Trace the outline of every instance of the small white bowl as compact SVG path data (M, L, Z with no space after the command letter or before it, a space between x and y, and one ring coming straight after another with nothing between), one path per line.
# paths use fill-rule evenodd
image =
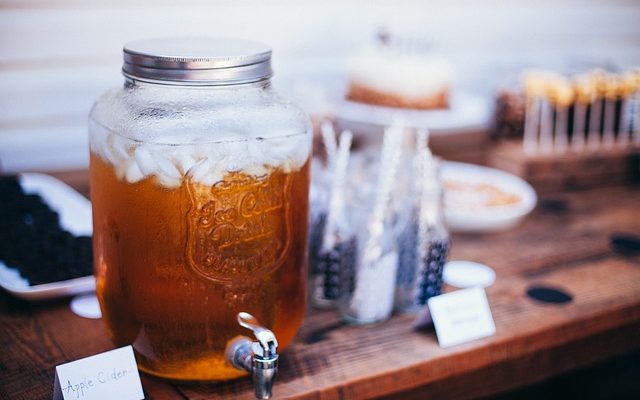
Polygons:
M535 190L524 180L516 176L500 170L471 164L444 161L441 167L441 177L445 187L444 212L449 229L454 232L488 232L505 230L514 227L528 214L534 209L537 201ZM519 200L512 203L500 205L488 205L484 203L481 195L475 196L471 192L463 196L464 192L455 194L446 188L446 183L453 181L471 186L482 184L493 186L502 193L517 196Z

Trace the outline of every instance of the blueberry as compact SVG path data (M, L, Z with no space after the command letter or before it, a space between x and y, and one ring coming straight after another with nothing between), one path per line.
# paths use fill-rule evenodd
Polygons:
M356 248L355 237L348 240L338 240L335 246L327 252L320 252L317 258L317 270L320 274L322 279L322 294L326 300L335 300L341 295L341 284L346 283L350 287L351 270L355 261L355 254Z
M92 274L92 257L91 238L86 236L77 238L60 227L58 214L49 207L39 195L24 194L16 177L0 177L0 259L10 266L15 268L33 285L70 279Z
M426 252L426 256L422 261L422 267L420 273L418 289L416 295L416 302L420 305L424 305L430 297L440 294L442 283L442 273L444 265L446 261L449 249L449 241L446 239L431 242Z

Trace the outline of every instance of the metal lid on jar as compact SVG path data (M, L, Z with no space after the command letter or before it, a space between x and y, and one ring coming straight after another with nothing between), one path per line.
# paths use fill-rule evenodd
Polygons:
M215 85L230 85L254 82L266 79L272 76L271 61L271 48L261 43L247 40L226 38L184 37L180 38L148 39L131 42L126 44L123 49L124 56L123 75L133 79L163 84L194 85L210 86Z

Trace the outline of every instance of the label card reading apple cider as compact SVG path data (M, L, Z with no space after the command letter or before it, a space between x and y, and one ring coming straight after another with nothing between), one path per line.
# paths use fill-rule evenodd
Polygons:
M428 305L436 332L440 347L449 347L495 334L495 326L484 289L480 287L464 289L434 297L428 299Z
M133 351L131 345L57 366L54 387L53 400L111 400L115 399L124 400L143 400L144 396L140 379Z

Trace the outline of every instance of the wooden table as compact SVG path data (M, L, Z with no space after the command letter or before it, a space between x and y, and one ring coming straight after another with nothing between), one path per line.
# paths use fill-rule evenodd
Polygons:
M542 380L566 371L640 348L640 256L618 254L610 248L610 235L614 232L640 233L640 188L614 187L545 197L531 216L519 227L505 233L453 236L452 258L485 262L497 271L497 282L486 290L498 331L493 337L441 350L432 330L417 332L412 330L410 316L397 316L384 323L365 327L344 325L332 311L310 311L296 341L282 355L279 375L274 391L276 398L319 399L347 399L380 397L410 399L437 398L466 398L489 395ZM100 321L81 318L70 312L67 299L43 304L26 303L0 292L0 399L50 399L55 365L113 348ZM143 385L148 399L252 399L252 389L248 379L216 384L171 384L143 375ZM526 297L526 290L532 283L560 287L573 295L573 302L561 305L541 304Z

